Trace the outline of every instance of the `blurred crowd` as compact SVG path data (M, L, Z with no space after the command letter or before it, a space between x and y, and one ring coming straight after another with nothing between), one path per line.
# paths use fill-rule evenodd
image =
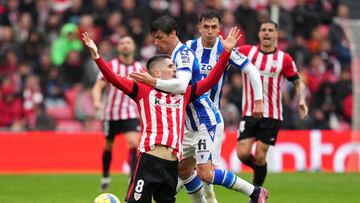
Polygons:
M284 90L284 116L283 129L349 129L351 121L352 86L351 79L351 60L348 37L341 27L334 23L334 19L349 19L349 7L335 0L181 0L6 0L0 0L0 128L4 130L101 130L101 123L99 119L99 113L94 110L90 90L95 81L98 71L79 38L81 32L87 31L99 47L99 52L106 60L116 56L116 43L120 36L130 35L135 39L137 46L136 58L143 62L158 52L152 41L149 28L152 21L158 17L167 14L177 19L180 40L185 41L199 36L196 28L198 16L203 10L209 7L219 10L223 16L222 34L226 34L231 26L238 25L243 32L240 44L258 44L257 34L260 21L277 18L280 27L278 47L288 52L294 58L302 79L307 86L307 97L310 108L310 114L305 120L300 122L297 115L297 99L291 89L291 83L286 83ZM242 87L241 72L231 71L223 92L222 111L228 130L237 129L241 115Z

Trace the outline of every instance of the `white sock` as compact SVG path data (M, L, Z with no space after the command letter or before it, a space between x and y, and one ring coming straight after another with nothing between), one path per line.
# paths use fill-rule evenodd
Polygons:
M196 171L194 171L194 173L188 178L187 179L182 181L185 186L187 190L189 195L194 203L206 203L206 200L204 194L204 190L200 179L197 175Z
M184 185L181 179L180 178L179 176L178 178L177 187L176 188L176 192L179 193L184 186Z
M232 187L231 189L237 191L241 192L248 195L249 196L251 195L255 188L254 185L253 185L246 181L238 177L236 177L236 181Z
M109 184L111 182L111 178L109 177L102 177L101 182L102 184L106 183Z
M188 195L191 197L191 198L193 202L194 203L207 203L206 199L204 195L204 190L202 187L201 189L194 193Z
M213 188L213 184L208 184L210 183L203 182L203 186L205 194L206 197L209 198L213 198L215 197L215 193Z

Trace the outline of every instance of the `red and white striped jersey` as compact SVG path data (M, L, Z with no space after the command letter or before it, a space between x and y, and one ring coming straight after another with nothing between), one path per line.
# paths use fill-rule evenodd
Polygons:
M139 83L138 86L139 91L137 97L139 99L137 102L140 115L141 126L142 132L141 131L142 137L139 146L139 150L143 152L150 151L157 145L162 145L167 146L173 149L173 152L180 160L182 155L182 143L184 132L184 114L186 105L189 103L189 99L190 91L187 91L185 95L178 95L166 93L143 84Z
M298 78L296 65L290 55L278 49L275 50L275 51L268 53L261 52L258 46L252 46L246 45L239 48L240 52L247 56L251 63L253 63L258 69L260 73L263 86L264 112L264 117L274 119L283 120L282 112L283 112L282 102L281 85L285 76L288 80L292 80ZM252 116L252 113L254 105L254 94L248 77L246 74L242 74L243 80L243 87L242 108L243 116Z
M122 120L138 118L138 111L135 102L120 90L113 86L114 85L109 84L106 89L104 101L105 101L103 114L102 117L105 120ZM141 63L136 61L133 64L129 65L122 64L117 58L113 58L108 64L116 74L123 76L128 76L131 72L140 71L143 67ZM97 79L105 79L100 71Z
M137 83L126 77L117 75L111 70L109 65L104 62L102 58L97 59L95 60L99 68L104 75L114 86L122 91L136 102L140 114L141 132L141 140L139 146L139 150L142 152L152 151L156 145L162 145L171 148L173 154L177 156L180 161L182 158L182 142L184 134L185 120L184 118L187 104L193 101L213 87L218 82L226 68L227 63L230 56L230 52L223 51L218 62L210 73L206 78L195 83L191 86L187 87L185 94L174 94L163 92L143 83Z

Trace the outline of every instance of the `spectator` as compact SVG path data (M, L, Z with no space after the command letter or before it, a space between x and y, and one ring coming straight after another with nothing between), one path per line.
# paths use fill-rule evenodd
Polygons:
M48 108L59 106L59 107L63 107L67 105L65 99L64 90L66 87L61 77L60 78L59 70L55 67L51 67L46 79L45 88L46 88L45 95L45 107Z
M26 61L33 61L36 63L41 55L41 54L45 47L45 40L43 36L42 36L37 32L33 30L32 29L29 33L27 40L24 42L23 47L23 51L22 49L23 55L23 59Z
M329 32L329 39L330 41L335 55L339 60L342 64L350 64L351 62L350 43L348 37L344 31L341 26L341 20L345 20L349 18L349 10L348 6L344 4L340 4L337 9L337 16L335 17L330 25Z
M29 38L30 33L32 26L32 17L30 13L26 12L24 13L22 13L18 24L14 26L13 25L14 30L15 38L18 42L23 43Z
M1 57L4 56L5 56L10 49L16 53L18 53L20 52L19 47L19 45L15 40L14 32L10 26L0 26L0 54L1 60L5 60Z
M341 114L345 112L347 110L344 108L344 101L345 99L349 99L348 96L352 94L352 88L351 73L350 68L348 65L346 68L345 66L341 73L340 78L334 85L334 97L336 109L337 113ZM347 112L345 116L346 116L348 120L349 122L349 112ZM346 109L350 107L346 107L345 105Z
M316 12L314 12L314 9L311 4L306 2L306 0L296 0L297 4L296 5L292 10L292 21L293 27L297 29L293 29L293 35L297 35L299 34L305 37L305 39L309 39L311 35L311 31L314 27L318 25L318 23L316 20Z
M106 23L108 17L111 12L111 5L108 0L93 0L93 5L91 9L89 10L88 14L92 16L93 16L95 25L100 27L101 30L104 30Z
M239 6L235 11L235 15L237 22L241 27L241 29L245 31L245 36L243 36L245 39L247 44L256 44L258 40L257 33L259 25L257 14L256 10L250 7L250 0L243 0L241 4Z
M71 2L71 6L64 12L63 17L63 22L66 23L70 23L79 24L81 16L86 13L86 4L83 4L83 0L72 0Z
M79 27L79 31L78 34L85 32L89 33L89 35L93 38L95 43L98 43L101 39L102 38L101 34L101 30L99 26L94 25L94 17L88 14L85 14L80 17ZM80 38L80 34L78 37Z
M234 72L229 74L229 79L231 86L229 92L232 93L228 95L228 99L231 103L235 104L239 112L239 115L242 115L241 111L242 107L242 93L243 89L242 84L242 80L241 73L237 72Z
M14 50L8 50L5 55L5 58L3 62L0 66L0 74L1 76L6 75L12 74L16 72L18 64L18 57Z
M105 26L102 27L103 34L103 38L104 36L106 38L110 36L116 31L117 27L121 25L123 17L121 13L117 11L113 11L115 12L110 13L108 18L107 18Z
M82 57L79 51L71 51L69 52L65 62L63 63L61 67L62 75L65 80L66 83L71 87L76 83L81 83L82 81L83 76L84 72L84 69L82 61Z
M301 35L296 35L295 38L294 42L287 50L287 51L293 58L296 64L300 67L308 66L310 65L311 55L310 51L309 50L305 45L306 45L306 42L303 36Z
M61 32L60 37L56 39L52 45L51 50L51 55L52 61L54 65L59 66L63 64L68 56L68 55L70 51L79 52L83 50L83 46L81 42L78 38L77 29L78 29L76 25L71 23L67 23L61 28Z
M34 75L29 75L26 80L25 84L25 88L23 92L23 96L24 100L23 107L26 121L28 129L34 129L36 125L37 115L38 110L39 106L41 106L43 102L43 95L41 91L40 84L40 80L38 76Z
M35 30L39 32L40 33L44 33L45 29L45 25L46 25L51 13L51 2L50 2L46 0L36 0L35 7L35 8L32 12L32 17L34 21L34 24Z
M10 26L12 27L17 25L19 21L21 15L20 6L20 0L8 0L6 6L6 11L0 17L0 25Z
M4 80L1 86L0 105L0 128L7 128L11 130L20 130L24 128L23 113L22 101L21 100L16 94L16 90L15 89L12 85L9 80Z
M198 20L197 5L195 1L196 0L183 0L182 2L181 0L180 15L177 19L177 23L179 27L179 37L181 37L180 41L183 41L195 38L196 29L197 29Z

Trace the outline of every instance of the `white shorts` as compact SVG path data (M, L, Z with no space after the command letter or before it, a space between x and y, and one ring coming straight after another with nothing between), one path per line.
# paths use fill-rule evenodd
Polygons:
M196 161L196 164L201 164L205 163L209 160L211 160L213 165L219 165L221 158L221 153L222 139L224 131L224 123L222 122L209 128L208 128L203 124L201 124L197 131L186 131L184 136L183 143L183 159L193 156Z

